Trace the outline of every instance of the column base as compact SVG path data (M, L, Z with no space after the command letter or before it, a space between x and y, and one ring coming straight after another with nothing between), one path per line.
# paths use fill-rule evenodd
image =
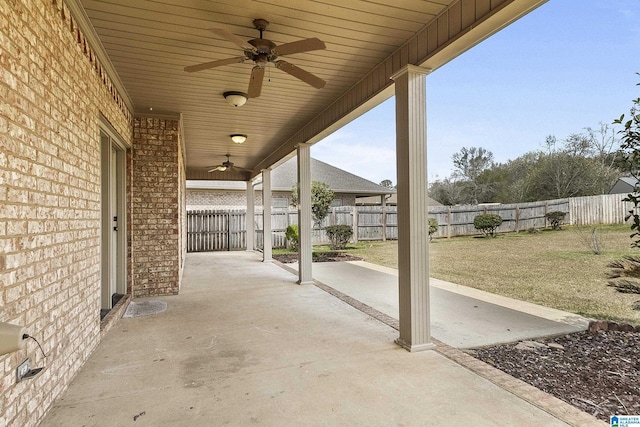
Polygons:
M309 281L302 281L298 280L297 283L297 284L302 285L313 285L313 280Z
M394 342L406 350L410 352L416 352L435 349L436 345L433 343L426 343L413 345L408 343L401 338L397 338Z

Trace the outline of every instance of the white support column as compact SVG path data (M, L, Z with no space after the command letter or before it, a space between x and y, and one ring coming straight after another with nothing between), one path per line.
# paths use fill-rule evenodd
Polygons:
M247 202L246 211L246 251L253 251L255 248L255 241L254 237L255 233L255 201L253 183L252 181L246 181L246 198Z
M426 89L425 76L430 71L409 64L392 77L395 83L396 105L396 133L398 200L398 258L399 290L399 327L400 336L395 342L409 351L420 351L435 347L431 341L430 326L429 271L427 187L426 118Z
M272 262L272 230L271 207L272 201L271 188L271 169L262 170L263 202L263 262Z
M297 147L297 171L298 203L298 222L299 244L299 284L308 284L312 283L312 245L311 241L312 233L311 187L311 174L310 167L311 161L309 144L299 144Z

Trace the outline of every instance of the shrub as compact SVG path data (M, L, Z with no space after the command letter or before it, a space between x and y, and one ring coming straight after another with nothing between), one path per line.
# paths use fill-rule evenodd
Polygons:
M479 214L474 219L474 227L482 232L486 236L496 237L496 229L502 224L503 220L501 216L494 214Z
M573 230L578 236L585 247L590 250L593 254L598 255L602 253L604 249L606 240L606 230L604 230L600 227L594 226L587 231L583 228L578 227Z
M432 235L438 231L439 227L439 225L436 218L428 218L428 225L429 227L428 232L429 236L429 240L432 240Z
M608 280L608 286L615 288L618 292L630 294L640 294L640 257L633 255L628 255L619 260L613 261L607 265L611 269L607 276ZM634 310L640 310L640 301L636 301L633 305Z
M286 230L285 235L286 238L289 244L289 247L294 251L298 251L299 243L298 225L293 224L295 225L289 225Z
M325 228L325 232L331 241L331 249L344 249L349 240L353 234L353 230L351 226L347 225L333 225Z
M560 226L565 217L567 213L566 212L558 211L553 211L545 214L545 218L550 222L553 230L560 230L561 228Z

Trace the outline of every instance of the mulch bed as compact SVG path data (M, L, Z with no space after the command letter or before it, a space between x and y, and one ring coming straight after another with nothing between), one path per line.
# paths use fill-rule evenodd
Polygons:
M640 415L640 332L602 331L596 333L588 332L576 333L545 340L525 341L515 344L494 346L470 351L473 356L562 400L608 423L610 415Z
M316 253L313 253L312 262L329 262L352 261L361 261L363 258L340 252L320 252ZM280 262L285 263L291 263L298 262L298 254L294 253L292 254L282 254L272 255L272 258Z

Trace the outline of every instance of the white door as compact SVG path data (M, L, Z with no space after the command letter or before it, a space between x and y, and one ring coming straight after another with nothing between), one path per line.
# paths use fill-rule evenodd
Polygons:
M109 301L109 308L111 308L111 297L115 294L117 289L118 267L118 235L119 231L118 224L118 192L117 153L115 148L111 147L110 162L109 193L110 191L109 204L109 215L111 219L110 241L109 272L109 291L108 295Z

